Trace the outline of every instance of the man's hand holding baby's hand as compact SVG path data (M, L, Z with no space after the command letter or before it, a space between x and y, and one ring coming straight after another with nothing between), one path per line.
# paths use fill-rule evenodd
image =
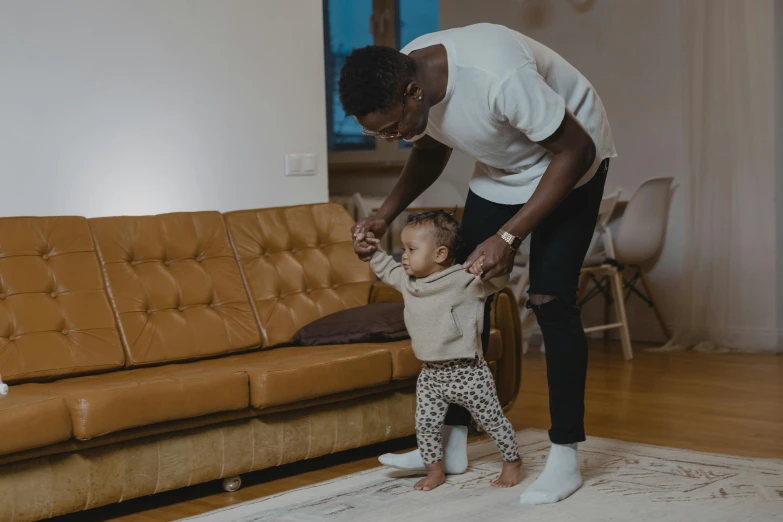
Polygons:
M368 262L372 256L378 249L378 242L373 233L368 231L362 239L354 237L354 248L357 253L362 252L359 256L362 261Z
M385 234L387 226L383 220L373 217L368 217L354 224L351 229L354 249L358 257L364 261L369 261L377 249L380 242L380 238Z
M483 255L470 266L467 270L478 279L480 280L483 272L483 267L485 256Z
M478 246L468 258L462 266L473 274L476 274L472 269L479 259L483 257L483 266L480 266L482 276L481 279L488 280L511 273L513 266L516 251L508 247L509 246L499 235L495 234Z

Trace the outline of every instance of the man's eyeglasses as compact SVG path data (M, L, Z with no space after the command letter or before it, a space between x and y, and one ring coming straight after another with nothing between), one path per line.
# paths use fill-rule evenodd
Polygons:
M386 139L397 139L402 137L399 127L404 117L405 105L405 99L408 93L404 93L403 96L401 112L395 130L372 131L362 127L362 132L364 135Z

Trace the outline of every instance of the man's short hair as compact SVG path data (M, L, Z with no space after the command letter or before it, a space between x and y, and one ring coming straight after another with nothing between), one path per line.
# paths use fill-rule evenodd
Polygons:
M390 108L393 104L402 103L405 89L415 75L415 64L411 58L395 49L383 46L366 46L352 51L345 61L340 73L339 86L339 98L347 116L361 116Z

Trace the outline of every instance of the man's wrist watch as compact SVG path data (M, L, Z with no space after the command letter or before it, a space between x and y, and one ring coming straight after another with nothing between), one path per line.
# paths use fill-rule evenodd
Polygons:
M508 244L510 248L514 250L518 250L522 242L522 238L516 236L502 229L500 229L497 234Z

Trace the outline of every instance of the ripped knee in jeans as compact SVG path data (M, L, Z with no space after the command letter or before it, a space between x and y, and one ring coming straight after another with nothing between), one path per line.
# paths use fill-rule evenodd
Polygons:
M527 308L532 308L535 306L541 306L554 300L558 298L554 295L540 294L531 294L526 305Z
M533 310L540 324L544 321L549 322L563 320L571 321L570 317L574 317L578 319L580 315L580 308L574 303L569 303L568 299L564 299L559 296L547 294L530 294L528 302L526 304L526 308Z

